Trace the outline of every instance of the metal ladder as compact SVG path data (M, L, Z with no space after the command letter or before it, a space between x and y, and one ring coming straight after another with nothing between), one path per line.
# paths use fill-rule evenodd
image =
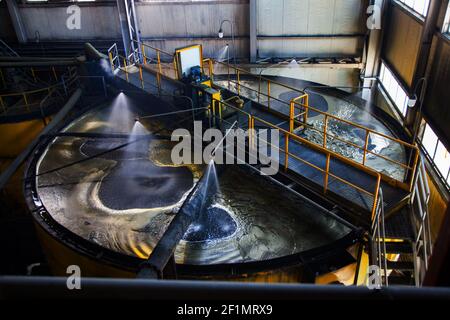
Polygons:
M431 254L432 248L431 235L428 210L428 204L430 196L430 191L423 159L420 157L418 168L414 182L414 187L411 194L409 205L411 219L414 235L414 239L410 241L403 239L388 239L391 237L386 237L385 224L385 218L383 202L383 194L380 187L376 213L372 222L370 237L370 244L371 254L370 258L371 264L378 267L380 279L380 285L387 286L394 281L389 280L390 277L399 279L398 274L403 274L403 280L411 280L417 287L421 286L428 266L428 259ZM412 254L412 262L405 258L400 261L391 261L387 259L389 254L399 255L400 257ZM411 270L411 277L408 276L406 270ZM412 285L407 281L404 284Z
M379 189L379 195L377 204L376 211L374 218L372 222L370 234L370 240L371 258L370 256L371 265L374 265L378 267L379 274L380 280L380 285L384 286L388 286L388 272L386 246L385 218L384 211L383 194L381 186Z
M414 263L416 286L420 286L425 276L426 271L428 268L428 260L432 252L432 246L431 233L428 209L428 204L430 197L430 191L425 166L422 157L420 157L415 181L410 200L411 215L411 219L415 235L413 246L414 254Z

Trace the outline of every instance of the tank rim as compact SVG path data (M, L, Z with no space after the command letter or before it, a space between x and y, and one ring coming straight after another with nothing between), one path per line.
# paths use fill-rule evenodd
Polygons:
M50 237L82 256L91 260L100 262L112 267L129 272L136 273L140 265L145 259L123 254L101 246L86 239L74 233L56 221L44 206L37 192L35 175L37 163L49 144L53 141L54 137L46 136L41 139L26 163L24 174L24 195L29 210L34 220ZM220 264L201 265L183 264L177 264L177 274L181 276L224 276L273 271L293 267L301 267L322 257L328 256L334 252L344 250L358 242L363 238L363 229L350 229L350 232L341 238L330 243L297 253L267 260ZM71 122L93 109L88 107L68 117L54 132L59 132L68 126ZM103 106L107 101L98 104Z

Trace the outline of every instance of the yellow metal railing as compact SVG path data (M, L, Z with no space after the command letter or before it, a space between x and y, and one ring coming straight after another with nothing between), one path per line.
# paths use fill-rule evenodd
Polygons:
M305 128L313 130L320 133L323 137L323 141L322 146L328 149L328 142L329 138L336 140L361 150L363 154L361 164L367 168L367 155L371 155L398 166L405 170L405 177L407 177L407 181L401 181L382 173L383 180L400 187L405 190L411 192L413 185L413 181L420 153L419 148L416 146L396 138L379 132L351 121L340 118L337 116L320 110L309 105L309 101L308 94L298 89L292 87L236 67L226 63L213 61L212 59L204 59L208 62L209 68L208 75L214 78L214 71L213 67L214 63L225 66L227 70L228 77L227 81L236 85L236 94L241 95L241 88L244 88L257 94L257 101L261 103L262 97L267 98L267 106L270 110L270 101L277 101L287 106L289 115L289 130L291 133L300 128ZM369 141L371 136L378 136L395 143L399 144L408 151L413 154L413 159L412 164L403 163L375 152L369 149ZM328 127L330 120L343 123L354 129L365 130L365 141L364 146L360 146L350 141L329 133ZM300 96L289 101L285 101L275 97L271 96L271 88L275 85L293 91L297 92ZM307 123L309 111L314 111L323 117L323 125L321 130ZM254 77L258 85L258 90L242 84L240 77L241 73ZM267 89L267 93L262 92L263 83L266 83ZM231 79L231 75L236 76L235 80ZM295 127L295 123L300 123L300 126Z
M305 127L309 129L317 132L322 135L323 139L322 147L328 148L328 141L331 139L336 140L357 149L361 150L363 154L361 162L363 166L368 167L367 162L367 155L371 155L398 166L405 170L405 176L408 177L407 181L401 181L382 174L383 179L396 185L408 191L411 191L413 186L415 174L420 153L419 148L415 145L406 142L400 139L379 132L351 121L340 118L337 116L320 110L310 106L308 103L302 103L298 101L301 97L291 100L290 120L291 124L295 120L293 110L296 107L304 111L307 115L309 111L313 111L323 117L323 124L321 129L307 123L307 121L304 122ZM369 149L369 143L371 136L378 136L391 142L396 143L406 149L409 153L413 154L413 159L412 164L403 163L375 152ZM339 122L348 125L353 129L364 130L364 145L359 145L353 142L346 140L339 136L331 134L328 129L330 121ZM290 132L293 132L292 127L294 126L290 125Z
M23 99L24 104L20 105L17 104L17 99L14 103L14 108L26 108L29 112L33 106L40 106L41 101L31 102L32 98L37 95L41 95L43 93L47 93L49 96L55 89L62 88L65 90L72 87L77 78L76 74L72 74L69 68L68 75L69 75L68 79L50 86L43 88L26 91L2 94L0 94L0 105L1 109L5 114L9 108L13 106L8 104L8 98L18 97Z
M329 179L333 178L355 190L364 194L372 198L370 210L371 212L371 220L374 216L377 208L378 197L381 181L381 174L376 171L357 162L316 144L289 131L269 122L244 111L225 101L221 100L212 99L211 110L212 116L219 119L219 121L225 121L222 116L224 112L224 106L240 113L248 120L249 146L255 146L255 124L259 123L268 127L279 131L284 137L284 148L279 147L278 143L274 144L261 138L260 140L276 148L280 153L284 154L284 168L286 171L289 167L289 157L295 159L320 172L324 175L323 186L323 193L326 194L329 189ZM369 175L374 177L375 185L373 192L369 191L362 186L357 185L340 176L338 172L330 173L330 163L333 158L364 172ZM299 143L325 156L325 167L323 168L304 159L301 154L295 154L289 151L289 145L294 142Z

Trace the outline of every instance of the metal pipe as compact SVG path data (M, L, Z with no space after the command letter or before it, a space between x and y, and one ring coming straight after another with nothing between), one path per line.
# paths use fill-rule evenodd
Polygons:
M79 294L67 288L67 277L0 276L0 297L8 299L45 298L95 298L132 299L141 298L158 300L163 299L177 299L181 301L195 299L201 300L220 299L227 299L231 300L242 299L256 300L261 299L302 299L345 299L372 300L419 299L450 299L450 288L436 287L424 287L420 288L404 286L397 286L383 287L378 290L371 290L364 286L348 286L334 285L320 286L312 284L282 284L206 281L184 281L178 280L164 281L137 279L132 280L128 279L95 278L83 277L81 281L82 290ZM213 288L214 294L211 294Z
M164 277L164 270L170 260L173 256L176 247L184 235L191 224L193 222L198 219L203 210L205 200L206 202L208 187L206 173L200 179L196 185L191 191L182 205L180 209L162 236L146 261L141 264L136 278L148 278L153 279L158 278L160 279ZM206 188L206 193L202 193L203 188Z

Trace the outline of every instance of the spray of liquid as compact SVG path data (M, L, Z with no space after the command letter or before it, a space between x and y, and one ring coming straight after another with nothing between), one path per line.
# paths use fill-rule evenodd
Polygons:
M222 47L219 51L217 55L217 61L222 62L226 61L228 59L228 55L229 47L227 44L226 46Z
M109 129L108 131L115 133L129 133L132 131L134 124L134 115L131 109L131 105L129 100L124 93L121 92L115 99L112 104L110 113L108 117L107 122Z

